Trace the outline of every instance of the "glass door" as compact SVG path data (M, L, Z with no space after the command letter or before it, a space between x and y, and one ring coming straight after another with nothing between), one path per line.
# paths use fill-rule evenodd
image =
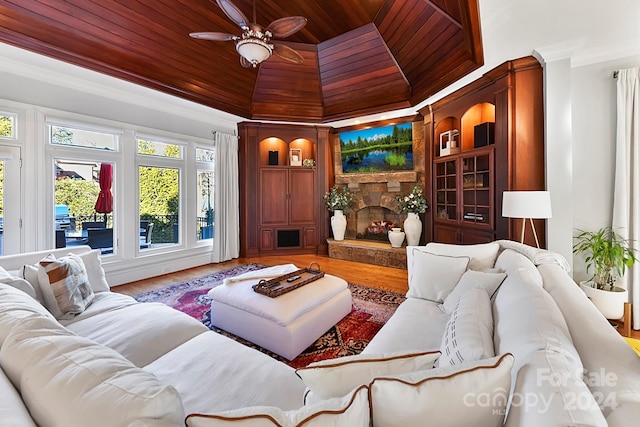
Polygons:
M21 249L20 186L20 148L14 146L0 145L0 255L4 255L20 253Z

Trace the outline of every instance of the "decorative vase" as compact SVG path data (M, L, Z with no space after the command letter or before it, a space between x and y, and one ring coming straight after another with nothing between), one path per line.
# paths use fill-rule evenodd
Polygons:
M422 230L422 223L417 213L408 212L407 218L404 222L404 230L406 237L407 242L407 246L415 246L419 245L420 238Z
M388 233L388 237L392 247L395 248L399 248L401 247L405 237L405 233L401 231L401 228L392 228Z
M344 236L347 224L346 216L345 218L342 210L335 210L334 214L331 218L331 224L334 240L339 241L344 240Z
M579 283L583 291L596 307L607 319L614 320L621 319L624 315L624 303L628 301L628 297L627 290L623 288L614 286L613 291L594 288L590 281L584 281Z

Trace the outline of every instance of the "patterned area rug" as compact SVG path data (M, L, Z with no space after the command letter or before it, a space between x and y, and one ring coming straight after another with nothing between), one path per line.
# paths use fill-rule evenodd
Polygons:
M211 288L221 285L223 279L267 267L260 264L250 263L181 283L172 285L137 295L133 298L141 302L160 302L184 312L200 321L211 329L246 345L257 349L274 358L284 362L295 368L306 366L311 362L345 356L359 354L394 312L400 303L405 299L403 295L354 284L349 284L353 299L353 307L351 313L328 331L294 360L289 361L248 341L212 326L210 320L211 300L206 294Z

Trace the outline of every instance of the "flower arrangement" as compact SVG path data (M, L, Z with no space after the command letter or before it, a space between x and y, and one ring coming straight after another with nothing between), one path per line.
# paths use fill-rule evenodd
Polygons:
M343 210L350 206L352 199L352 194L347 187L340 188L342 187L333 186L323 197L327 205L329 211Z
M422 193L422 189L419 185L415 185L412 190L408 195L399 195L395 197L398 202L401 210L406 213L425 213L428 208L427 202Z
M306 167L314 167L315 165L315 160L310 158L308 158L303 160L303 166Z

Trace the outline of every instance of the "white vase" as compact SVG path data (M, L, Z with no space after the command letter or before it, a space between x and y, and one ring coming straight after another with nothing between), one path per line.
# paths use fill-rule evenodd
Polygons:
M405 233L401 231L401 228L392 228L388 233L388 237L392 247L395 248L399 248L401 247L405 237Z
M409 212L407 218L404 222L404 229L406 237L407 242L407 246L415 246L419 245L421 233L422 233L422 223L417 213L413 213Z
M335 210L334 214L331 218L331 224L334 240L339 241L344 240L344 236L347 224L346 216L345 218L342 210Z
M590 282L580 282L581 288L596 307L607 319L614 320L621 319L624 315L624 303L628 301L627 289L615 286L613 291L599 289L592 287Z

